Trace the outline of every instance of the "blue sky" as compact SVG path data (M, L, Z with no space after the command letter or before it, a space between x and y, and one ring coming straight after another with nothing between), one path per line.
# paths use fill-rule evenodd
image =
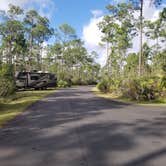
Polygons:
M114 3L120 1L125 1L123 0L82 0L53 0L53 1L55 5L54 14L52 14L51 21L53 26L57 26L63 23L67 23L75 28L79 36L81 36L83 28L83 26L88 24L90 19L92 18L92 11L99 10L103 12L103 13L107 13L106 8L104 7L110 3ZM166 3L166 0L162 1L164 2L165 1ZM149 1L147 0L146 0L144 1Z
M64 23L68 23L70 25L75 29L78 36L79 37L83 40L88 51L90 52L94 50L97 51L100 56L99 61L102 65L105 61L106 57L105 48L101 48L99 44L102 35L97 26L98 22L102 21L102 16L107 13L107 11L105 7L110 3L112 3L123 2L127 0L0 0L0 10L7 10L8 8L8 4L13 3L11 4L17 5L21 7L26 11L26 10L33 9L37 10L40 14L49 18L51 23L51 27L56 28L60 25ZM149 1L151 0L145 0L144 9L144 17L147 19L154 20L158 18L158 14L162 10L153 6L149 7ZM138 52L138 38L134 38L133 41L133 46L132 51ZM166 0L163 0L163 4L160 8L166 7Z
M83 26L89 23L89 21L92 16L92 11L95 10L99 10L105 12L106 12L106 6L111 1L107 0L0 0L0 9L5 10L7 10L8 6L8 4L12 3L12 4L20 6L25 10L34 9L36 10L42 15L49 17L51 24L52 27L57 27L61 24L63 23L67 23L77 30L76 31L80 37L81 35Z
M108 0L70 0L54 0L54 4L55 3L57 7L55 10L55 14L56 15L52 16L52 23L57 26L63 23L67 23L76 29L77 32L80 37L81 35L83 26L89 23L90 18L92 17L92 13L90 13L94 10L99 10L106 11L105 7L108 3Z

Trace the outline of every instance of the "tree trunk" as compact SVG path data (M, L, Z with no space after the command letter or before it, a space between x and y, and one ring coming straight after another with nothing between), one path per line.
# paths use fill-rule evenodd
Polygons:
M108 78L110 78L112 74L112 62L111 55L109 53L109 43L107 40L106 47L107 60L106 64L107 62L107 66Z
M30 51L29 51L29 58L28 59L29 62L28 62L28 71L30 72L32 67L32 43L33 43L33 37L32 34L30 34L30 39L29 40L30 40ZM32 33L32 32L31 32Z
M8 55L8 61L9 65L12 65L13 58L12 57L12 42L10 40L9 42Z
M143 37L142 38L143 34L143 0L140 0L140 46L139 61L139 65L138 76L140 77L142 74L142 56L143 52L142 45L143 41L142 43Z

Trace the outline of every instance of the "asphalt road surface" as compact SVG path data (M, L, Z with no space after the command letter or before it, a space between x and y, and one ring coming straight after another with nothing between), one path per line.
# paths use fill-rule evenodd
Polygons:
M91 87L78 87L76 88L63 89L56 93L47 97L28 108L24 113L13 120L6 126L0 129L0 166L166 166L166 107L161 107L141 106L121 103L100 98L94 95L91 91Z

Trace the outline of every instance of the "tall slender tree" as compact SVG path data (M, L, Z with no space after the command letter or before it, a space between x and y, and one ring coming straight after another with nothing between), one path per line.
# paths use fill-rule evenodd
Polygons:
M109 9L110 15L105 16L103 20L99 23L99 27L104 35L105 36L101 39L105 42L109 43L110 49L110 53L107 60L108 70L108 76L110 77L112 73L113 67L113 58L110 56L114 56L116 51L117 59L117 64L122 67L120 67L119 70L121 70L123 65L123 60L126 54L126 50L131 46L131 41L134 30L133 17L133 10L131 4L121 3L118 4L114 6L112 5L108 5L107 7L108 11Z
M29 53L28 58L28 67L27 67L29 71L31 70L32 66L33 53L34 43L34 29L36 26L39 15L38 14L35 10L29 10L26 14L25 19L24 17L24 22L26 33L27 39L28 37L29 48L28 55Z
M4 51L3 51L6 56L6 60L9 65L13 64L14 59L14 55L15 53L13 52L17 46L17 44L16 42L20 36L23 32L23 26L21 22L17 20L17 16L23 14L23 10L20 8L16 6L10 4L9 6L9 10L8 11L3 13L4 14L3 17L5 17L5 22L1 23L0 26L0 34L2 37L2 45L4 45Z
M129 0L133 3L134 3L135 10L136 9L140 11L139 24L140 40L140 45L139 43L140 48L139 53L139 63L138 74L139 78L142 74L142 64L143 48L143 12L145 0ZM156 6L160 5L162 0L150 0L149 6L154 4Z

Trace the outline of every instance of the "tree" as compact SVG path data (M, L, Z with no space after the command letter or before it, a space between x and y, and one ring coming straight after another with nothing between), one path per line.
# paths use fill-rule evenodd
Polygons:
M138 54L134 53L130 53L127 57L126 60L126 64L124 68L124 72L126 76L131 77L135 77L133 76L137 75L138 67L138 61L139 57Z
M34 29L36 26L39 15L38 14L35 10L29 10L26 14L24 20L24 24L26 32L26 36L28 39L29 47L28 51L29 49L28 54L28 67L27 67L29 71L31 70L32 66L32 60L34 55L33 54L33 46L35 33L34 35Z
M164 43L166 40L166 7L165 7L160 14L160 19L159 17L160 23L160 28L161 26L160 32L160 36L163 40Z
M38 18L36 26L34 28L34 38L37 44L39 49L38 48L37 60L36 58L37 62L37 68L38 70L42 70L42 52L43 48L42 46L43 42L48 40L53 34L53 30L51 27L50 29L49 20L45 17L38 16Z
M68 82L72 82L71 81L75 84L86 84L94 82L95 79L96 81L97 73L99 66L95 62L96 53L94 51L92 54L88 54L83 42L78 37L77 39L75 31L70 25L66 24L63 24L59 26L59 27L55 32L56 41L53 45L49 47L48 56L47 56L51 65L49 69L57 74L58 80L64 80Z
M139 66L138 75L141 76L141 66L142 60L143 48L142 50L143 36L142 38L143 34L143 0L140 0L140 46L139 61Z
M133 18L134 18L133 11L131 4L121 3L118 4L114 6L112 5L108 5L107 8L109 11L110 15L105 16L103 20L99 23L99 27L104 35L102 39L102 41L109 43L110 50L111 50L109 54L108 52L107 62L108 70L108 74L109 78L112 74L113 68L113 55L114 57L114 66L120 66L122 67L118 69L120 70L122 69L124 57L126 56L126 52L129 47L131 47L132 44L131 43L132 36L135 34ZM117 56L116 63L115 61L115 53Z
M139 23L140 39L140 44L139 59L139 67L138 72L139 78L142 74L142 70L141 72L142 68L141 70L142 66L142 62L143 48L143 12L144 4L144 0L129 0L132 2L135 9L135 10L139 10L140 12ZM150 3L150 4L154 4L156 6L160 5L162 0L151 0Z
M69 25L65 23L63 24L61 24L58 29L55 29L55 36L57 41L64 43L66 43L71 40L76 38L76 33L74 28Z
M29 65L28 70L31 70L32 66L33 58L35 62L36 60L37 66L35 66L35 69L41 70L42 69L41 65L42 61L42 44L43 42L48 40L53 34L53 30L50 26L49 20L45 17L41 17L35 10L31 10L27 12L25 17L24 19L24 23L26 31L26 35L29 41L29 58L28 56ZM37 50L36 52L34 51Z
M17 42L19 37L22 36L23 32L23 26L21 22L16 19L19 14L20 16L23 12L23 10L18 7L13 5L9 5L9 9L6 14L5 11L3 17L7 18L6 19L5 22L1 23L0 26L0 34L2 37L2 43L4 50L4 52L6 56L6 60L9 65L11 65L13 64L15 52L14 51L17 46Z
M164 9L160 12L159 17L158 19L152 22L153 21L146 21L146 27L147 29L146 36L151 39L156 41L155 44L156 45L153 45L151 49L153 54L152 59L151 59L153 64L152 66L154 74L155 73L161 73L162 69L162 66L164 66L165 60L163 55L165 50L164 43L166 40L165 35L166 37L165 27L166 29L166 12L166 8L162 8Z

